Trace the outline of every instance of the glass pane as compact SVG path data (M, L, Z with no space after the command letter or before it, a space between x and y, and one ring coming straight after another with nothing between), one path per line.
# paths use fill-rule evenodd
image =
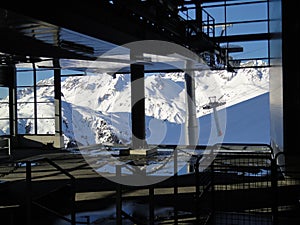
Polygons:
M0 87L0 102L9 102L9 97L8 99L9 95L9 88L5 87Z
M55 119L38 119L37 122L37 134L55 134Z
M229 43L229 45L232 45L239 46L243 47L243 52L232 53L230 54L233 58L234 59L244 59L263 58L267 58L268 56L268 41L247 41L245 42L237 42Z
M16 76L17 78L17 86L33 86L34 82L33 75L33 71L27 71L25 72L17 72Z
M32 119L18 119L18 133L21 134L35 134L35 129L34 120Z
M17 106L17 117L20 118L34 118L34 103L18 103Z
M55 116L55 108L53 103L38 103L37 106L37 117L40 118L54 118Z
M9 117L9 88L5 87L0 87L0 135L8 135L10 134Z
M205 12L203 12L202 17L203 21L206 21L208 17L208 14L214 18L215 19L215 23L223 23L224 21L225 16L225 12L224 7L217 7L215 8L204 8Z
M41 71L37 71L36 80L37 80L37 84L38 86L41 85L53 85L54 83L54 77L53 73L54 74L53 70L43 70Z
M17 88L17 101L20 102L34 102L34 91L33 87L20 87L22 88Z
M72 75L73 77L73 74L83 74L83 72L79 72L78 70L62 69L61 71L61 75Z
M227 9L227 21L243 21L250 20L267 19L267 4L265 3L260 3L258 4L248 4L242 5L228 6Z
M0 135L8 135L10 134L9 119L0 119Z
M154 74L150 76L155 77L149 86L145 88L145 101L146 123L146 139L149 144L182 144L181 131L181 124L185 124L185 103L185 96L182 94L185 88L184 81L184 73L166 73L164 74ZM166 95L162 96L154 94L166 89L170 90L168 93L163 91ZM182 111L176 111L177 107L182 109ZM175 124L169 127L169 122ZM159 119L158 114L162 115Z
M268 23L266 22L250 22L252 23L247 23L235 24L231 26L227 27L226 31L227 33L227 35L231 35L248 34L263 33L267 33L268 31Z
M37 87L37 102L54 102L54 86L39 86L41 87Z
M9 119L9 104L7 103L0 102L0 119Z

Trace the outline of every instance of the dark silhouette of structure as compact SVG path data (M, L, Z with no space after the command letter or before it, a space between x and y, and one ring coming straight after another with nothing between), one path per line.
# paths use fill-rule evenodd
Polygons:
M7 89L9 101L1 104L8 104L8 116L0 119L9 121L9 133L2 136L9 145L9 157L1 155L0 180L0 219L10 225L47 223L49 214L61 217L72 225L76 224L76 212L112 203L116 206L116 224L122 224L122 221L130 221L135 224L145 224L140 218L123 210L122 205L128 200L122 193L138 191L138 188L128 187L101 179L101 185L92 172L85 177L85 172L79 170L86 167L79 158L71 157L63 149L63 144L61 105L61 82L63 67L59 61L63 59L76 60L96 61L100 55L116 47L132 42L146 40L159 40L177 44L186 48L200 57L212 69L224 69L233 72L242 66L241 62L249 59L233 57L232 53L244 51L243 43L264 41L266 48L266 56L251 59L267 61L265 66L270 67L270 145L263 145L256 143L220 143L215 146L205 146L220 149L219 154L203 172L199 167L201 157L192 154L190 164L191 174L182 177L176 174L162 183L143 187L148 192L141 199L137 193L133 197L148 205L147 211L143 212L148 224L153 224L157 221L167 224L262 224L299 224L300 169L299 165L298 134L300 105L298 57L299 45L296 41L299 36L299 15L293 9L299 9L299 1L275 0L177 0L153 0L92 0L68 5L51 2L37 4L28 3L21 5L18 1L0 2L0 86ZM32 65L33 82L30 86L35 91L37 87L36 77L38 69L48 69L53 71L55 112L52 119L55 123L52 135L39 133L39 122L42 118L37 109L39 104L36 91L33 96L31 133L22 133L19 126L23 119L18 113L18 77L23 75L17 66L23 63ZM130 53L127 72L131 72L132 82L143 78L145 73L159 71L165 72L174 71L174 68L149 67L144 58L139 58L140 53L155 54L145 47L141 52ZM138 103L132 117L132 133L138 138L133 139L132 148L148 147L145 138L145 115L144 101ZM250 20L230 21L228 8L255 5L260 8L261 4L265 5L267 18ZM263 32L252 32L240 34L229 34L229 25L248 24L263 23L266 28ZM96 205L92 200L87 206L75 199L76 194L86 191L93 192L111 191L116 193L111 195L103 195ZM66 163L59 164L61 158L40 158L40 154L45 154L43 147L50 143L54 145L50 150L54 155L63 152ZM173 210L169 218L156 216L155 207L169 207L171 204ZM68 211L57 212L53 205L59 205L54 199L66 199ZM208 12L210 8L223 10L224 16L223 21L218 21ZM53 171L65 175L63 188L55 188L62 185L57 178L42 180L53 175ZM132 99L144 99L144 92L135 92L135 88L145 87L141 84L132 89ZM34 183L32 176L36 165L48 166L36 172L40 180ZM124 58L102 58L102 63L124 62ZM173 191L164 195L156 193L156 188L169 188ZM83 75L88 68L80 66L75 67L79 74L72 75ZM188 187L195 189L190 193L180 193L179 187L189 191ZM207 107L215 110L218 102L211 102ZM51 66L36 67L43 62L51 62ZM178 150L177 146L160 146L173 148L175 157ZM162 56L174 53L162 50ZM71 174L77 170L80 178ZM24 174L21 180L16 174ZM78 167L70 169L76 162ZM220 27L223 32L216 32ZM200 151L203 146L196 146ZM69 217L62 217L68 213ZM48 174L50 167L52 173ZM208 158L214 155L208 154Z

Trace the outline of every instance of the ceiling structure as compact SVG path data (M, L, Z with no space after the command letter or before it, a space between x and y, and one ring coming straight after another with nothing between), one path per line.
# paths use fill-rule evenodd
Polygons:
M57 7L55 4L43 5L30 5L22 6L17 3L6 6L0 6L0 28L1 32L0 41L0 54L1 64L12 64L48 61L52 59L63 59L89 61L100 61L99 57L117 47L132 42L147 40L159 40L177 44L186 48L198 55L204 52L210 52L222 54L221 48L205 33L199 27L196 20L188 21L178 15L178 10L182 5L194 3L191 1L177 1L175 6L174 1L140 1L136 0L122 1L109 1L105 0L99 1L93 0L86 4L75 4ZM101 62L113 63L122 62L128 65L131 63L130 59L123 60L122 57L118 58L111 60L102 58ZM160 63L156 63L156 68L152 62L152 67L147 68L150 70L156 70L168 68ZM174 49L170 49L170 52L159 52L163 56L174 55ZM148 51L152 54L151 49L144 48L143 51ZM84 65L77 66L77 69L84 68ZM172 66L168 69L175 69Z

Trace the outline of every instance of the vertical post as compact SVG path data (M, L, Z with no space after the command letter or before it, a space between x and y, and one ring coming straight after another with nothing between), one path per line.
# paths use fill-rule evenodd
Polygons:
M216 127L218 136L221 136L223 134L221 128L220 129L220 124L217 109L216 111L216 106L213 106L213 113Z
M75 207L76 201L76 191L75 182L75 178L72 178L71 183L71 193L72 191L71 196L71 225L76 225L76 214L75 209L76 211Z
M62 124L61 105L61 73L59 59L53 59L53 66L55 67L54 72L54 95L55 113L55 135L60 136L62 135Z
M9 109L10 127L10 135L12 136L16 136L18 132L17 117L17 106L16 85L16 71L15 66L10 66L8 72L9 70L9 73L7 77L11 78L11 80L9 80L9 85L8 83L9 89Z
M122 225L122 189L121 184L118 183L116 187L116 224L118 225ZM121 165L116 165L116 177L121 176Z
M154 215L155 217L154 212L154 187L152 184L149 188L149 225L154 225Z
M5 139L7 140L8 154L10 157L11 155L11 149L10 138Z
M224 36L227 37L227 2L228 1L224 0ZM225 55L225 64L226 68L228 68L229 62L229 53L228 51L229 47L229 43L227 40L226 44Z
M278 185L277 181L278 177L277 165L276 160L277 162L277 157L275 156L271 161L271 178L272 196L273 201L272 204L272 225L278 225Z
M141 148L145 148L146 146L145 123L145 102L144 79L144 65L136 64L131 64L131 68L130 66L131 72L131 107L132 113L131 111L132 129L132 145L133 149Z
M31 163L32 162L28 161L26 163L26 215L27 225L31 225L32 213L32 185L31 168Z
M90 216L87 216L85 217L87 221L86 222L87 225L90 225Z
M198 32L202 32L202 11L201 2L199 1L195 1L196 15L196 22L198 26ZM208 24L207 24L208 26L210 25Z
M38 125L37 116L38 118L37 109L37 76L36 67L34 62L32 62L33 74L33 87L34 97L33 95L34 101L34 107L33 111L34 117L34 125L33 123L34 129L34 134L37 134L38 132Z
M200 158L198 158L196 159L195 168L195 184L196 200L196 208L195 206L196 214L195 212L196 216L196 219L197 223L200 223L200 205L199 207L200 199L200 185L199 168L200 164L199 162Z
M186 68L185 79L186 99L186 116L185 127L186 125L185 139L186 145L191 146L196 146L198 143L198 134L199 130L198 127L198 123L196 115L196 109L195 102L196 104L195 89L195 81L194 77L193 64L189 59L186 63Z
M178 150L176 147L174 150L174 195L175 199L178 199ZM177 225L178 223L178 211L177 204L175 201L174 208L174 225Z
M212 222L213 220L212 224L215 224L215 214L216 210L215 205L215 185L214 187L215 181L215 172L214 174L215 169L214 164L215 160L213 160L210 166L211 168L211 172L210 170L211 176L211 197L212 203L211 210L212 214L211 218L212 216Z

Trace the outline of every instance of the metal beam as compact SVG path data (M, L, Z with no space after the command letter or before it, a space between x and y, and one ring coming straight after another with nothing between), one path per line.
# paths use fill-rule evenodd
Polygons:
M61 58L74 59L78 59L93 60L96 58L89 57L84 55L78 54L75 52L70 51L58 47L24 35L11 29L5 28L0 29L1 34L0 39L0 51L6 53L14 55L28 56L39 57Z
M237 35L221 36L213 38L213 40L217 43L234 42L239 42L254 41L269 40L271 36L270 37L270 33L259 33L255 34L247 34Z

